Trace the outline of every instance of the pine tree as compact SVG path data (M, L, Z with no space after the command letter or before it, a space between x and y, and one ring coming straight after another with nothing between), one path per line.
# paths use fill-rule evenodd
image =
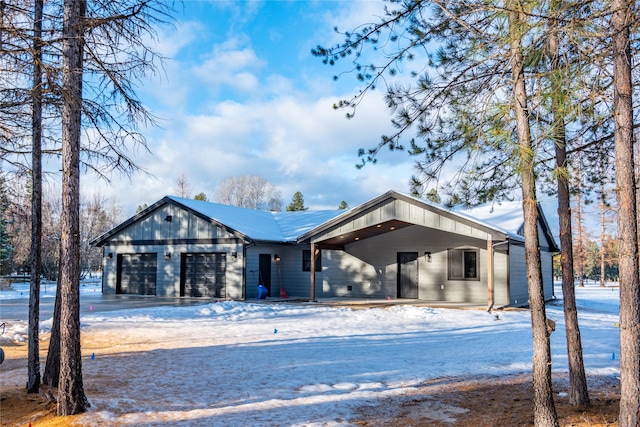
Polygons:
M304 206L304 198L301 192L298 191L293 195L291 203L287 206L286 211L306 211L308 208Z
M636 1L630 0L613 0L611 4L611 41L612 45L614 94L613 101L615 124L614 136L618 215L618 230L620 238L619 266L620 274L620 367L621 394L619 423L620 427L636 427L640 425L640 281L638 273L638 239L636 183L633 147L633 107L631 39L630 32L638 16Z

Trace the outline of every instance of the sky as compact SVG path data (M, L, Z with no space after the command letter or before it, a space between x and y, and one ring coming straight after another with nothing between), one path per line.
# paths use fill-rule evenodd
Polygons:
M504 378L509 375L531 376L532 347L530 311L524 310L487 311L434 308L400 304L384 307L387 301L377 301L378 308L360 309L303 303L276 303L223 301L189 306L165 306L108 311L92 310L91 297L100 293L100 281L80 287L84 390L91 405L88 412L75 418L76 424L86 426L254 426L355 426L362 417L383 420L420 400L420 415L456 426L456 417L466 409L438 403L438 383L479 378ZM619 389L619 288L590 285L575 288L585 369L591 388L604 383ZM558 299L546 305L546 315L558 323L550 339L554 379L567 375L568 367L561 286L557 284L555 292ZM23 298L25 319L7 321L0 342L5 349L27 344L28 283L15 285L14 291L0 291L0 298ZM27 358L18 361L9 356L1 366L0 387L24 387ZM554 399L567 398L567 385L554 387ZM50 285L41 294L41 301L55 297L55 285ZM43 333L50 331L51 318L39 322Z
M99 193L120 206L124 218L134 215L137 205L150 205L166 195L178 195L176 181L183 173L189 181L192 197L202 191L213 202L217 186L226 178L243 175L260 175L280 190L285 207L296 192L300 190L309 209L336 209L342 200L354 207L391 189L407 193L414 160L405 153L383 152L378 163L358 170L358 149L376 147L381 135L391 131L390 114L382 99L384 90L373 91L359 107L354 119L346 119L346 110L333 110L333 104L356 94L362 86L351 73L333 81L337 70L311 55L311 49L318 45L333 46L343 39L333 29L351 30L360 24L375 21L383 14L384 2L377 0L334 1L330 0L310 0L200 1L187 0L175 16L175 26L159 27L155 49L166 57L165 70L153 79L142 83L137 92L143 102L159 120L160 127L143 130L151 153L138 150L133 157L147 173L128 178L114 175L110 184L97 180L90 174L82 177L83 194ZM340 70L348 69L351 65L346 61Z

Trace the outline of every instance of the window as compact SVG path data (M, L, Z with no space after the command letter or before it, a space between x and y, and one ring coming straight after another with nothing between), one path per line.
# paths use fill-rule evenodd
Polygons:
M303 254L302 269L304 271L311 271L311 250L303 250ZM316 259L315 270L316 272L320 272L322 268L321 263L321 254L319 254L317 260Z
M480 280L479 267L479 250L475 249L449 249L448 254L449 265L448 272L448 278L451 280Z

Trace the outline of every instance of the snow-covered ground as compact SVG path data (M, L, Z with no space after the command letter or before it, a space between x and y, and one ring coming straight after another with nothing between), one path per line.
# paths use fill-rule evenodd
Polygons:
M215 303L183 307L161 307L86 314L82 318L85 390L92 406L78 421L81 425L280 426L347 426L360 407L375 404L380 399L409 393L428 380L443 377L481 375L496 376L530 372L532 349L529 312L525 310L486 311L441 309L403 305L366 309L337 308L311 304L265 304L248 301ZM589 286L576 289L587 375L617 376L619 343L619 289ZM558 300L547 306L547 316L557 321L557 329L552 335L553 370L566 373L567 365L561 290L557 287ZM24 384L26 371L1 371L2 385ZM26 334L26 322L18 322L8 326L1 339L18 339ZM51 320L42 321L44 332L51 326ZM94 292L89 286L82 292Z

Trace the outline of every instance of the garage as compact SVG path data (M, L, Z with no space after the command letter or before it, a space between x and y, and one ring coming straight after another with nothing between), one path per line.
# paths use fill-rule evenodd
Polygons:
M195 297L226 298L226 253L183 253L181 261L181 268L182 274L180 288L180 296Z
M116 294L122 294L151 295L156 295L157 253L139 253L137 254L119 254L117 258L117 273Z

